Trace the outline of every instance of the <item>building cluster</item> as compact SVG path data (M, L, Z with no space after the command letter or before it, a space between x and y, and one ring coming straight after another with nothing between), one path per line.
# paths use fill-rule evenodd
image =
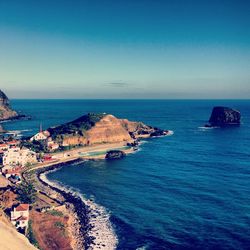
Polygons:
M27 229L28 225L29 217L29 204L20 204L13 207L11 213L11 223L19 230L23 230Z
M31 150L20 145L21 140L7 140L3 139L0 143L0 187L4 192L9 189L10 185L17 184L21 183L22 179L22 175L21 174L24 168L37 163L38 161L37 157L37 153ZM25 233L28 227L29 218L29 214L30 204L14 204L11 209L10 216L11 223L15 226L18 231ZM41 131L30 138L30 142L37 141L42 141L47 147L51 152L59 148L59 145L51 139L49 131ZM43 155L43 161L51 161L52 157L49 155Z
M40 132L39 132L30 138L30 141L43 141L47 147L50 151L53 151L59 148L59 144L54 141L53 140L51 136L50 135L49 131L45 130L46 131L40 130Z
M0 142L0 159L1 163L0 170L0 189L8 189L9 185L14 184L19 184L21 181L21 173L24 167L29 164L33 164L37 163L37 157L36 153L26 148L20 148L20 140L14 140L10 141L4 141ZM10 217L11 223L15 226L18 231L24 232L28 228L29 216L29 204L19 204L13 206L11 210Z
M20 141L16 140L12 140L14 141L3 141L0 145L0 152L1 170L1 174L11 182L11 183L16 184L20 182L21 182L21 172L24 167L33 164L37 163L37 157L36 153L26 148L21 148L19 144L20 144Z

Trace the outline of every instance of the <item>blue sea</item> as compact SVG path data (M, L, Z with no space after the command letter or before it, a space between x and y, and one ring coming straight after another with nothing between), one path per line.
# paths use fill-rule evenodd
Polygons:
M250 100L245 100L13 100L12 105L15 109L25 114L32 116L32 120L9 122L4 124L5 128L13 130L19 130L22 135L31 135L38 131L40 123L46 128L71 120L89 112L104 112L113 114L118 117L136 121L141 121L149 125L175 131L173 136L150 139L141 144L139 151L121 160L111 161L91 161L76 165L64 167L57 171L49 174L48 178L54 180L78 190L87 198L92 198L98 204L104 207L109 214L111 222L119 241L117 249L238 249L250 249ZM208 129L201 128L208 120L213 107L218 105L227 106L240 110L242 115L242 123L240 127Z

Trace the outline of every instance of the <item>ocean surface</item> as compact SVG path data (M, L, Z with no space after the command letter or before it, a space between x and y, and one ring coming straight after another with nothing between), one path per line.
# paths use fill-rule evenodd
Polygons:
M37 132L41 122L44 128L71 120L89 112L104 112L113 114L118 117L143 122L147 124L174 131L174 136L150 139L141 144L139 151L121 160L111 161L91 161L77 165L67 166L49 174L48 178L69 186L82 193L84 197L93 199L96 203L104 207L107 213L110 213L110 220L119 241L117 249L246 249L250 249L250 100L244 100L109 100L12 100L13 106L17 110L32 116L32 120L10 122L3 124L7 129L16 130L23 135L31 135ZM212 108L217 105L229 106L240 110L242 115L242 123L240 127L208 129L201 128L209 118Z

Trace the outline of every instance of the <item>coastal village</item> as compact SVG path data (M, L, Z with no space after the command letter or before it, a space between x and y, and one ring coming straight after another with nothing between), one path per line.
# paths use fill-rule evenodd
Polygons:
M41 242L47 238L45 237L38 242L35 238L31 223L36 220L40 216L39 213L43 212L43 218L45 223L49 221L54 213L58 220L53 222L58 224L58 231L66 230L66 225L64 226L65 221L69 219L63 217L63 211L64 209L61 204L51 199L44 193L36 192L35 185L24 173L32 167L41 165L47 162L52 161L52 157L47 154L40 155L30 149L23 146L21 140L8 137L2 139L0 143L0 164L1 162L0 171L0 207L2 212L1 216L10 221L17 231L27 236L32 244L42 249L52 249L51 245ZM48 145L48 149L52 151L56 149L55 144L50 139L46 131L40 131L29 139L32 141L42 141ZM58 241L65 242L61 237L57 237ZM51 213L44 213L50 209ZM60 221L62 216L64 222ZM70 241L68 240L69 247Z
M64 197L48 187L38 179L38 177L31 169L43 169L47 166L74 161L85 156L88 158L103 158L103 147L93 149L92 156L78 148L75 150L57 151L60 145L51 139L49 131L40 129L38 133L31 137L27 142L9 137L2 139L0 146L0 207L3 212L1 215L11 222L17 231L27 236L30 242L37 247L41 249L55 249L53 244L57 244L62 249L86 249L87 243L81 240L87 236L82 235L85 230L77 229L77 218L74 209L66 202ZM32 145L32 143L41 143L46 146L48 153L37 153L23 145ZM48 226L47 230L54 233L49 235L41 231L46 223ZM69 237L62 237L65 233ZM115 143L113 147L118 147ZM124 147L125 151L129 149ZM52 246L50 243L53 240Z
M46 172L74 163L83 162L87 160L109 159L118 159L137 150L141 138L146 138L171 135L171 131L163 130L146 125L140 122L131 122L125 119L119 119L112 115L104 114L88 114L70 122L43 130L42 125L34 135L24 138L18 138L8 133L1 127L0 152L0 231L4 226L11 230L15 230L27 238L30 249L72 249L76 250L89 249L115 249L116 239L110 240L109 227L106 223L101 226L103 230L92 230L98 218L92 203L83 200L80 196L50 182L46 177ZM0 91L0 120L13 119L19 119L24 117L11 109L9 101L6 95ZM15 248L13 244L12 249L21 249Z

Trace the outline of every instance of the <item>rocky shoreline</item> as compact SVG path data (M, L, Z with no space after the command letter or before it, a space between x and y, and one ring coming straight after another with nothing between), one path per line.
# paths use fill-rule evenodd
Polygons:
M91 249L91 245L93 244L94 237L88 236L88 233L91 228L89 221L89 207L84 202L79 195L76 194L47 180L41 176L49 172L62 167L65 165L81 162L83 160L78 159L65 163L61 163L39 169L36 172L37 178L42 185L54 191L60 195L64 198L64 202L62 202L70 212L74 214L74 237L76 241L76 249Z
M2 119L0 119L0 123L5 122L11 121L22 120L31 120L31 116L28 116L23 114L19 114L15 116Z
M50 181L46 178L46 174L50 172L58 169L64 166L84 162L84 160L80 159L76 159L63 163L56 163L50 166L45 166L36 170L35 175L39 184L39 189L43 190L42 192L49 196L56 194L57 199L53 198L61 205L65 205L68 212L72 215L73 219L70 232L73 237L73 241L74 249L78 250L89 249L97 249L110 250L115 249L117 244L117 240L116 236L113 231L112 227L109 220L109 215L104 208L100 206L89 200L84 200L80 195L73 191L56 183Z

